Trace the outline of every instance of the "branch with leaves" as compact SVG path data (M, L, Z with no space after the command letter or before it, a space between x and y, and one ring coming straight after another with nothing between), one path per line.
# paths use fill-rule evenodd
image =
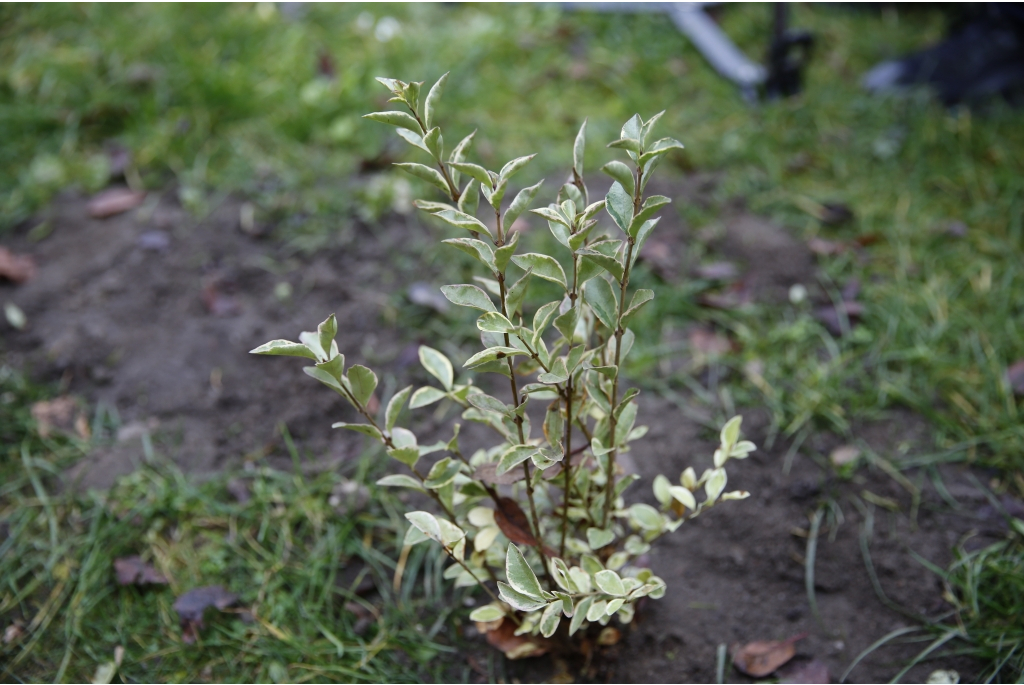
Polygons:
M382 477L377 485L412 489L429 494L444 517L422 511L408 512L407 546L430 540L439 544L454 562L444 574L458 586L483 586L493 601L470 614L475 621L490 622L506 616L517 622L516 634L552 635L563 617L570 619L570 635L592 623L631 622L638 598L663 596L666 583L636 562L654 541L723 501L747 498L746 491L726 492L728 460L745 458L756 446L740 439L740 416L723 426L713 465L698 478L692 466L683 471L676 485L660 474L652 484L660 509L643 503L626 504L622 495L639 477L622 472L617 459L646 434L646 426L637 425L637 389L624 389L620 371L638 335L628 325L655 294L645 289L629 290L630 276L640 250L659 222L654 215L671 201L662 195L644 197L644 190L661 159L683 145L671 138L653 139L652 132L663 112L645 121L635 114L608 147L624 151L628 162L612 161L600 169L614 180L605 198L591 203L584 179L586 120L574 140L571 172L550 205L530 209L544 182L523 188L503 207L510 181L535 155L514 158L495 172L468 160L475 132L463 138L447 158L436 109L448 77L445 73L420 101L421 83L378 78L404 109L373 113L366 117L395 127L402 138L431 157L432 164L400 163L397 167L439 188L444 200L416 200L415 206L440 221L468 234L442 241L477 260L486 270L470 284L445 285L440 290L451 303L481 311L477 323L484 349L466 359L458 379L451 361L435 348L420 346L420 363L441 385L397 391L378 418L367 405L378 384L374 372L360 364L347 367L335 341L338 326L332 314L315 332L301 333L298 343L277 339L252 350L255 354L298 356L315 362L304 371L345 398L367 422L333 424L379 440L387 454L410 472ZM415 409L446 401L461 407L461 419L485 424L497 434L497 444L467 457L460 451L458 422L450 440L422 446L413 431L398 425L406 406ZM545 221L561 248L557 254L519 252L519 233L509 229L528 210ZM527 288L534 277L559 285L562 297L525 312ZM471 374L496 373L509 379L508 402L488 394L472 382ZM541 431L533 431L529 403L544 403ZM477 218L481 197L491 207L492 225ZM443 453L424 474L419 462L434 453Z

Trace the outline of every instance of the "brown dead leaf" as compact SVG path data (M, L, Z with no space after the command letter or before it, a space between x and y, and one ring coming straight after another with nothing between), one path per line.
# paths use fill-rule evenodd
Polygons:
M790 664L779 670L777 674L780 683L795 684L826 684L831 683L831 676L827 665L819 660L813 659Z
M767 676L792 659L795 654L795 643L806 637L808 633L803 633L783 641L759 641L751 642L741 646L737 643L732 649L733 662L737 669L746 674L756 678Z
M1016 362L1007 369L1007 378L1011 389L1014 394L1020 395L1024 395L1024 358Z
M52 400L35 402L31 408L31 416L36 421L38 434L44 439L57 432L76 435L83 439L88 439L90 435L90 430L84 413L80 408L76 399L71 396L62 396Z
M531 530L527 516L516 501L507 497L502 497L497 501L498 507L495 511L495 521L499 528L512 542L534 546L538 546L538 542Z
M198 632L203 626L203 616L206 609L211 606L223 611L237 602L237 596L219 585L198 587L176 598L173 607L178 614L183 631L183 640L187 645L195 642Z
M621 638L621 633L616 627L608 626L603 628L598 637L597 640L598 645L605 646L611 646L617 644Z
M87 205L89 215L94 218L105 218L126 212L142 204L146 196L146 192L137 192L125 187L115 187L103 191L93 197Z
M524 479L525 477L521 469L515 469L500 476L496 475L497 464L483 464L474 471L473 478L491 485L510 485Z
M504 618L502 624L496 629L486 633L488 643L505 654L511 660L543 655L549 651L551 647L550 641L539 636L515 635L516 624Z
M0 246L0 278L5 278L15 283L23 283L33 278L36 272L36 265L34 261L30 256L17 254L12 252L6 248Z
M139 556L122 557L114 560L114 567L119 585L169 584L167 578L150 565L145 563Z

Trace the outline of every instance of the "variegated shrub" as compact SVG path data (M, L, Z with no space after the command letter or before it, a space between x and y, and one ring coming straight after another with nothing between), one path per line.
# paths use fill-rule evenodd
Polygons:
M558 189L556 203L529 210L543 219L561 246L557 255L519 252L519 233L508 229L530 207L544 182L521 189L501 211L510 180L533 156L514 159L495 172L467 160L474 134L470 134L447 155L435 111L448 75L444 76L421 98L421 83L379 78L402 109L368 114L369 119L395 126L399 135L430 158L431 164L404 163L397 166L438 187L445 201L417 201L417 207L458 230L459 236L443 241L480 261L485 272L472 283L441 287L450 302L482 311L477 321L484 349L465 361L458 376L447 356L429 346L420 347L420 360L439 385L397 391L379 417L368 408L378 377L361 364L347 367L334 339L338 327L333 315L295 343L277 339L252 351L258 354L298 356L311 360L306 373L342 395L366 422L334 424L371 436L408 472L383 477L378 484L420 490L434 499L436 512L410 511L406 546L430 540L442 546L453 562L446 575L458 586L480 585L493 601L473 611L470 618L493 625L504 617L517 624L516 634L552 636L565 616L570 635L592 623L631 622L638 598L663 596L666 584L649 570L635 564L655 540L724 500L746 498L748 492L726 492L726 461L745 458L756 447L739 439L740 416L723 426L713 466L699 477L688 467L675 484L662 475L654 479L653 490L660 509L645 503L626 504L622 495L638 476L623 473L616 459L645 434L646 427L637 425L637 390L625 387L619 371L637 336L628 326L634 315L655 296L651 290L629 291L629 278L641 248L659 222L653 215L671 201L666 196L643 196L650 177L666 153L683 146L674 139L651 136L660 114L645 121L635 115L621 127L621 137L608 145L623 152L627 160L610 162L601 169L615 180L605 198L591 203L583 177L586 121L575 139L571 177ZM460 405L463 419L483 423L496 433L496 445L466 457L459 448L457 423L450 441L421 446L413 432L397 425L406 404L414 410L441 401ZM537 277L558 284L564 295L529 312L523 311L528 284ZM506 376L510 391L505 401L484 392L472 382L472 374L492 373ZM534 430L526 408L541 403L544 415L542 430ZM427 469L422 459L433 452L444 455ZM477 219L480 196L490 220ZM612 220L602 225L602 212Z

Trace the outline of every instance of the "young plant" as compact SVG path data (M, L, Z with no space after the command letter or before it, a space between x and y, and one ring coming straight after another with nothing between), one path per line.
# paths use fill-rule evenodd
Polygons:
M379 78L403 109L367 114L367 118L394 126L401 137L430 156L431 164L403 163L396 166L438 187L446 201L417 200L416 207L468 234L442 241L480 261L486 273L473 284L446 285L440 289L453 304L481 310L477 323L484 349L465 360L458 378L450 360L435 348L420 346L420 362L440 385L399 390L378 417L367 407L378 381L373 371L359 364L347 368L335 341L337 325L334 315L295 342L276 339L252 351L258 354L300 356L313 361L304 371L346 398L366 423L335 423L380 441L388 454L409 472L385 476L377 484L423 491L435 501L436 512L410 511L406 546L430 540L441 545L453 562L446 574L458 586L480 585L493 601L473 611L470 618L495 627L505 618L516 624L515 634L551 636L566 617L570 635L592 623L631 622L638 598L664 596L665 583L637 561L656 539L725 500L746 498L747 491L726 492L726 461L745 458L756 446L740 439L740 416L723 426L713 466L698 477L692 466L683 471L677 485L659 474L652 486L660 509L644 503L626 504L622 494L639 476L623 473L617 459L647 432L637 421L637 390L623 387L620 370L637 337L628 323L655 294L649 290L629 291L630 275L641 248L659 222L653 215L671 201L666 196L643 196L650 177L664 155L683 146L672 138L653 139L652 132L661 114L644 121L633 115L609 147L624 151L627 162L612 161L601 169L615 180L604 199L591 202L583 179L586 121L575 139L571 177L557 192L557 202L530 211L545 220L561 247L558 255L519 252L519 233L508 229L530 207L543 182L521 189L507 205L503 202L511 179L534 155L513 159L496 172L466 160L474 135L467 136L447 155L436 112L447 73L421 98L421 83ZM412 431L397 424L405 404L414 410L439 401L454 402L462 408L462 418L489 426L498 437L494 446L465 457L459 446L459 423L449 441L423 446ZM558 284L563 295L529 313L522 310L528 285L534 277ZM473 385L469 372L504 375L510 390L504 401ZM543 425L536 431L526 410L531 403L543 406ZM476 216L481 195L494 219L485 223ZM444 455L428 467L423 458L432 453ZM597 221L603 211L612 219L607 229Z

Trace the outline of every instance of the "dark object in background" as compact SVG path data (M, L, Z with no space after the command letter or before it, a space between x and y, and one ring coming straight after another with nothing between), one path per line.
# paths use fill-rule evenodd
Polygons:
M803 72L810 58L814 40L813 35L806 31L788 29L788 6L782 3L773 4L774 17L773 37L767 55L768 72L764 86L765 94L768 99L775 99L787 97L797 94L802 90Z
M862 84L867 90L878 93L889 92L917 85L930 86L945 105L976 102L996 96L1002 97L1014 104L1024 103L1024 3L986 3L975 7L969 19L954 31L952 35L940 44L897 60L880 63L863 76Z

